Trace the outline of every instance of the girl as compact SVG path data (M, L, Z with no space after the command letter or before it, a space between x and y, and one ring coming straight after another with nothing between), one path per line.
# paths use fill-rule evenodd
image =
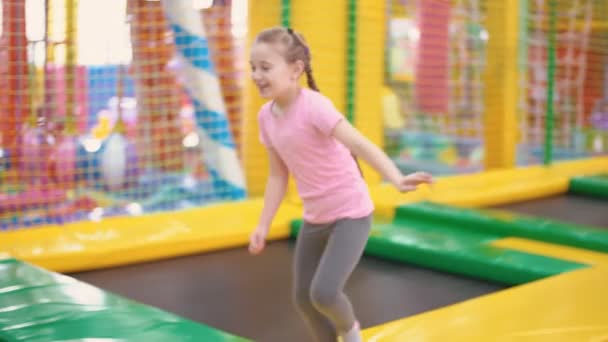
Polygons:
M373 204L366 185L354 156L364 159L402 192L415 190L418 185L432 182L431 176L425 173L415 173L404 177L384 152L359 133L318 89L312 74L310 51L303 37L290 29L278 27L262 31L255 40L251 52L252 77L262 97L269 100L261 109L258 117L261 142L268 150L270 170L265 192L264 206L258 226L251 235L249 249L252 254L258 254L263 250L268 230L286 192L289 172L293 175L304 207L304 222L296 242L294 261L294 302L317 341L336 341L338 334L346 342L361 341L360 328L349 300L343 291L346 282L362 255L371 227ZM306 75L309 89L299 87L298 81L302 74Z

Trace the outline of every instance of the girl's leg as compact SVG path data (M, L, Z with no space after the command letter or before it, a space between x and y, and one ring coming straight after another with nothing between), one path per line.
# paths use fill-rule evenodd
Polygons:
M311 292L311 284L330 234L331 225L314 225L305 222L301 228L296 241L294 261L294 299L295 305L299 312L303 317L309 328L317 341L324 342L335 342L337 337L335 329L324 315L319 312L313 305L310 294Z
M356 219L343 219L336 222L332 230L326 247L312 282L311 293L313 304L317 309L329 318L340 334L344 335L353 329L356 320L351 303L343 291L346 282L361 258L370 233L372 215L364 218Z

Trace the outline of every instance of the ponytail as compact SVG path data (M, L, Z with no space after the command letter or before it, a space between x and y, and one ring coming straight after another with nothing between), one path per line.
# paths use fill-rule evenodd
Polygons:
M320 91L313 76L312 70L310 65L306 65L305 67L305 71L307 80L308 87L311 89L315 91L320 92Z

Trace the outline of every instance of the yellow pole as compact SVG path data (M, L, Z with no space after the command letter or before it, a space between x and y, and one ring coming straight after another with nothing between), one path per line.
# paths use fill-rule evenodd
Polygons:
M55 110L55 94L53 94L54 82L54 77L50 77L52 72L49 65L55 65L55 43L53 35L53 30L54 22L53 17L54 13L53 8L53 1L47 0L45 2L46 15L45 22L45 35L44 39L46 40L45 44L46 48L45 53L45 58L42 71L43 77L42 84L43 82L43 99L42 97L44 111L46 112Z
M249 68L247 71L247 83L245 101L246 101L244 117L242 121L242 153L248 192L249 196L258 196L263 195L268 173L268 161L266 153L259 140L259 129L257 119L258 113L261 107L266 101L259 96L258 92L250 78ZM263 29L280 25L280 16L281 0L257 0L254 2L250 2L248 10L249 15L248 46L249 48L256 35Z
M324 95L331 99L337 109L346 115L347 46L347 0L315 0L303 1L291 0L290 25L297 31L303 34L309 46L312 56L312 68L316 83ZM299 201L294 179L290 178L288 192L288 198L295 202ZM327 29L331 26L335 29Z
M519 17L519 0L504 0L486 2L487 10L487 20L486 24L489 35L489 40L487 50L487 64L485 72L485 104L484 127L485 149L485 169L508 168L515 167L517 133L517 108L519 89L518 59Z
M354 124L364 135L374 143L382 147L384 143L382 96L382 89L384 85L385 39L386 22L385 11L386 1L368 0L357 0L357 7L356 68L355 107ZM360 163L366 179L369 185L377 184L381 179L380 175L365 163Z
M304 35L311 49L313 74L322 93L331 99L338 110L345 114L346 106L346 83L347 71L346 67L347 29L347 0L312 0L304 1L292 0L291 22L293 28Z
M66 135L72 136L76 133L75 124L75 114L76 90L75 92L76 84L75 85L76 77L76 28L77 22L76 17L78 2L78 0L67 0L66 3L66 77L66 100L65 127Z
M45 39L47 39L46 52L46 61L49 63L55 63L55 43L53 40L53 28L54 22L53 17L54 13L53 8L53 0L46 0L46 24L45 22L46 28L45 32L46 36Z

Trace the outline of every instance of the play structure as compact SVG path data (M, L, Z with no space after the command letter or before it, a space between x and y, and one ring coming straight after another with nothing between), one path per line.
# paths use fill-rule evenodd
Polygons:
M607 305L608 217L603 209L608 203L608 6L597 1L521 0L259 1L124 0L100 8L97 0L2 0L0 44L0 341L38 341L88 339L230 341L306 339L295 312L277 297L288 290L291 245L301 224L302 207L292 184L269 235L268 257L250 258L244 250L262 208L268 161L258 136L257 113L263 102L248 78L247 47L259 30L281 24L303 32L312 49L314 75L321 89L362 133L385 150L403 171L425 170L438 175L437 183L410 194L398 194L367 165L361 164L376 206L374 225L360 270L351 282L368 341L470 341L474 340L597 341L608 339ZM224 298L234 295L265 311L248 309ZM114 29L98 30L101 11Z
M113 19L119 25L131 28L129 37L123 33L105 37L115 49L130 50L131 62L92 64L77 63L78 3L46 0L30 4L29 11L34 11L34 6L44 6L43 21L32 23L25 20L26 4L18 1L4 1L4 68L3 87L8 89L3 105L2 146L2 158L0 198L0 225L1 229L78 221L90 215L100 218L117 215L135 215L154 211L198 206L223 200L237 200L245 197L245 184L232 126L238 126L234 112L229 117L227 107L238 109L239 95L234 89L235 66L224 61L226 53L218 29L213 30L214 38L207 37L204 22L205 15L177 2L128 1L125 8L116 7ZM26 36L26 23L45 32L37 42ZM222 53L213 56L209 41L221 48ZM218 26L218 14L213 14L209 29ZM166 41L167 27L171 29L173 41ZM53 17L63 18L66 24L61 27ZM96 50L95 44L83 44L79 45ZM235 54L234 48L228 46L228 53Z
M392 154L397 163L407 170L425 168L440 174L455 174L481 171L484 167L484 143L488 131L483 125L483 114L487 112L488 96L497 96L497 90L486 87L484 81L489 55L498 50L490 45L488 27L483 25L489 12L484 9L485 1L460 0L456 1L394 1L388 42L391 53L388 84L391 92L401 99L399 106L386 106L385 115L388 119L385 134ZM597 11L592 1L580 0L570 3L526 0L517 2L518 45L512 72L519 90L513 111L517 116L515 157L517 165L524 166L543 162L547 148L545 133L551 134L551 160L564 160L596 156L606 153L606 135L601 123L605 118L605 94L597 89L605 89L606 70L605 45L600 43L605 39L604 15ZM548 87L553 87L553 101L548 101ZM552 20L560 21L554 28L549 27ZM554 19L551 14L551 6L555 7ZM396 64L402 61L410 61L406 65ZM546 128L549 114L551 126ZM552 73L555 77L547 78L548 73Z

